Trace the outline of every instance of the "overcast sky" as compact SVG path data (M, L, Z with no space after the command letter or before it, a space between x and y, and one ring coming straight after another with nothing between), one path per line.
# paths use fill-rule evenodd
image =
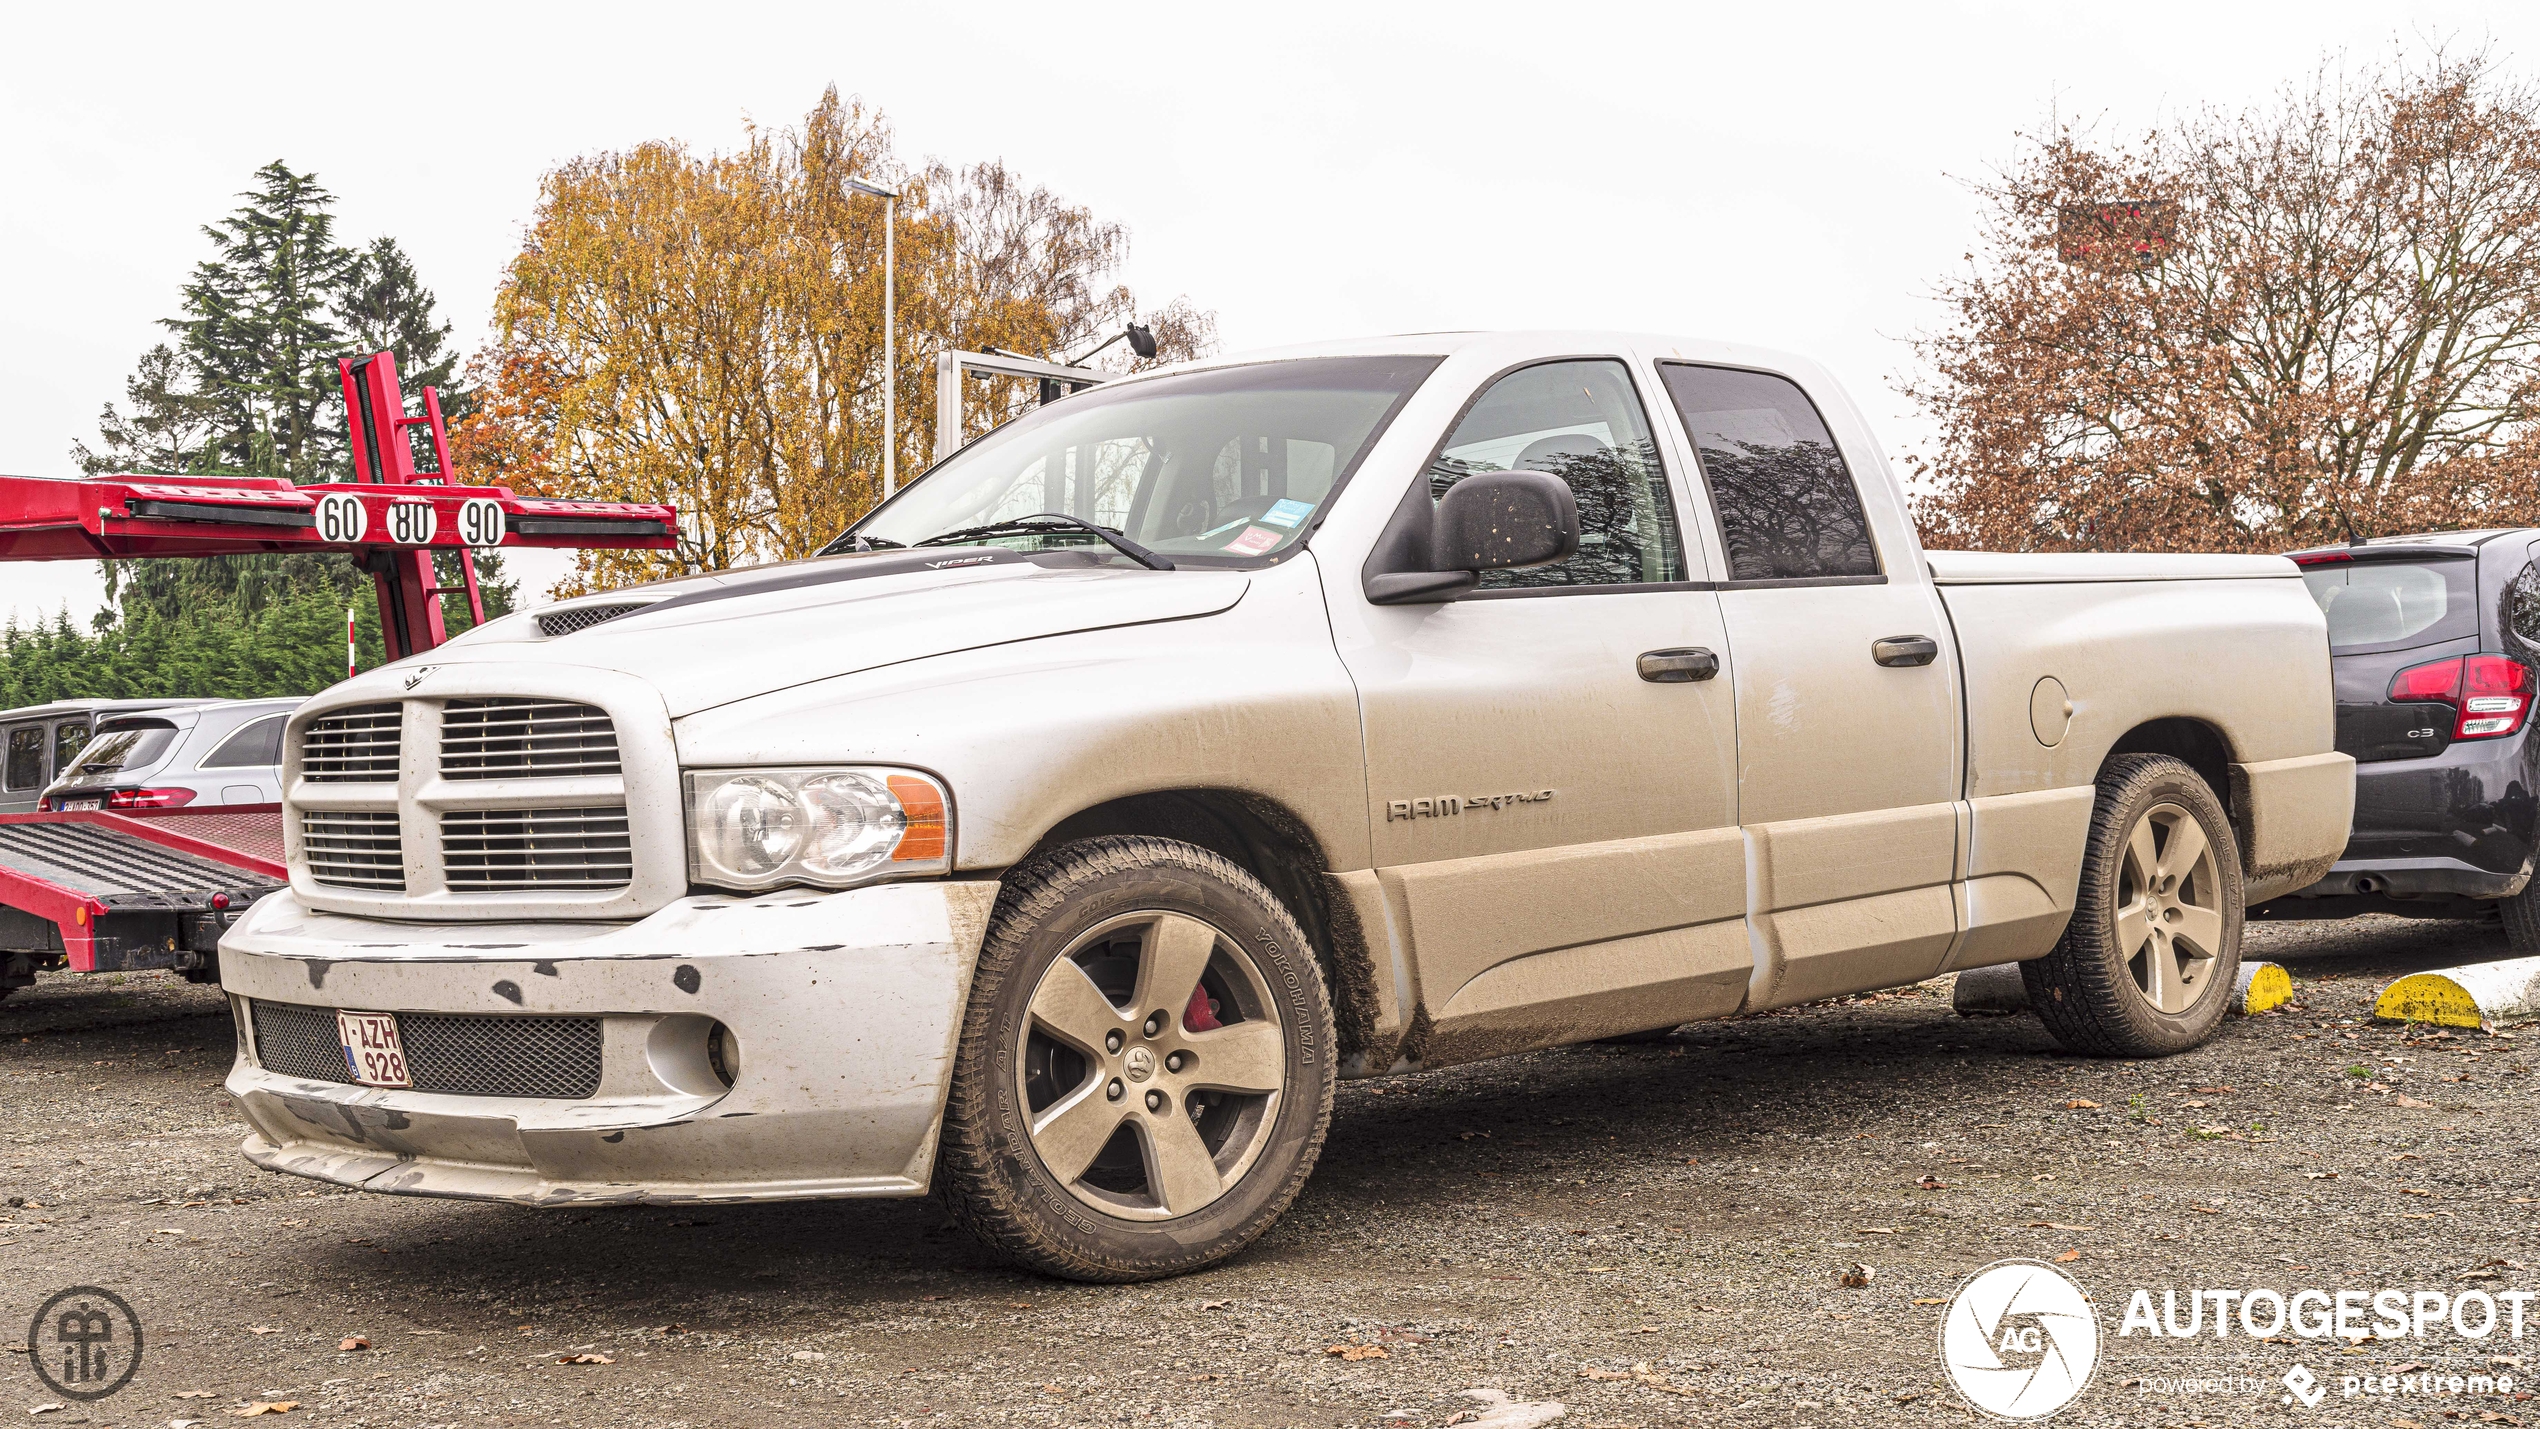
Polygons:
M70 475L69 444L87 438L207 246L197 227L228 212L253 168L278 157L335 191L342 238L398 237L472 348L545 169L570 157L659 138L730 147L746 122L793 124L831 82L886 112L906 157L995 158L1133 232L1127 282L1158 302L1179 293L1216 312L1229 348L1438 327L1614 326L1761 342L1815 355L1847 380L1894 452L1921 432L1891 381L1911 361L1902 338L1939 320L1928 293L1969 247L1973 213L1965 189L2055 111L2132 131L2206 104L2236 107L2306 73L2330 51L2377 59L2397 44L2487 45L2515 67L2540 50L2540 6L2338 0L2266 4L1466 4L1090 5L439 3L428 5L31 6L11 11L9 76L0 98L0 473ZM0 565L0 605L26 621L65 603L83 620L101 600L93 564Z

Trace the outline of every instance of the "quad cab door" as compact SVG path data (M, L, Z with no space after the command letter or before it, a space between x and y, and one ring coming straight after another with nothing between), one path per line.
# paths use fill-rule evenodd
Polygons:
M1719 595L1730 651L1738 730L1738 816L1752 844L1750 921L1756 936L1749 1011L1915 981L1940 971L1956 934L1962 750L1956 653L1941 605L1887 481L1857 482L1823 412L1798 383L1780 373L1661 359L1656 367L1686 441L1695 450L1725 568ZM1828 403L1858 451L1867 437L1837 397Z
M1446 604L1366 605L1351 571L1334 580L1335 630L1362 701L1374 860L1396 939L1408 948L1418 1025L1406 1054L1430 1065L1723 1015L1743 1000L1752 962L1744 931L1744 859L1733 804L1735 710L1718 598L1696 581L1677 494L1655 444L1641 385L1621 357L1592 356L1527 364L1484 381L1403 502L1432 502L1467 474L1503 470L1540 470L1565 478L1578 501L1583 541L1574 557L1545 567L1485 573L1479 590Z

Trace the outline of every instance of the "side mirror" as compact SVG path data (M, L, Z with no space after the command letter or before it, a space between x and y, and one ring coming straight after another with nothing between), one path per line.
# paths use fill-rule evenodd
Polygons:
M1478 571L1548 564L1574 555L1580 544L1580 527L1574 494L1564 479L1540 471L1480 472L1457 481L1442 498L1431 501L1426 480L1414 484L1371 556L1362 580L1368 600L1375 604L1433 603L1456 599L1474 587Z
M1538 471L1480 472L1455 483L1438 503L1434 568L1444 570L1480 571L1545 565L1565 559L1576 553L1582 537L1574 493L1564 479Z

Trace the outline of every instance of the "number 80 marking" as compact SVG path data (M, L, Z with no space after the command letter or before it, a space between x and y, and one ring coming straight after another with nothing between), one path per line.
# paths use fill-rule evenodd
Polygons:
M412 545L429 544L437 528L437 517L433 505L427 501L395 501L387 507L387 526L391 539L399 544Z

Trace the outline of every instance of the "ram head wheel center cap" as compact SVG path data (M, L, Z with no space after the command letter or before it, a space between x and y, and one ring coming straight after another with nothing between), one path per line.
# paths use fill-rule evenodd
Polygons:
M1140 1046L1131 1048L1124 1057L1124 1071L1129 1080L1140 1083L1147 1081L1156 1071L1155 1057L1148 1048Z

